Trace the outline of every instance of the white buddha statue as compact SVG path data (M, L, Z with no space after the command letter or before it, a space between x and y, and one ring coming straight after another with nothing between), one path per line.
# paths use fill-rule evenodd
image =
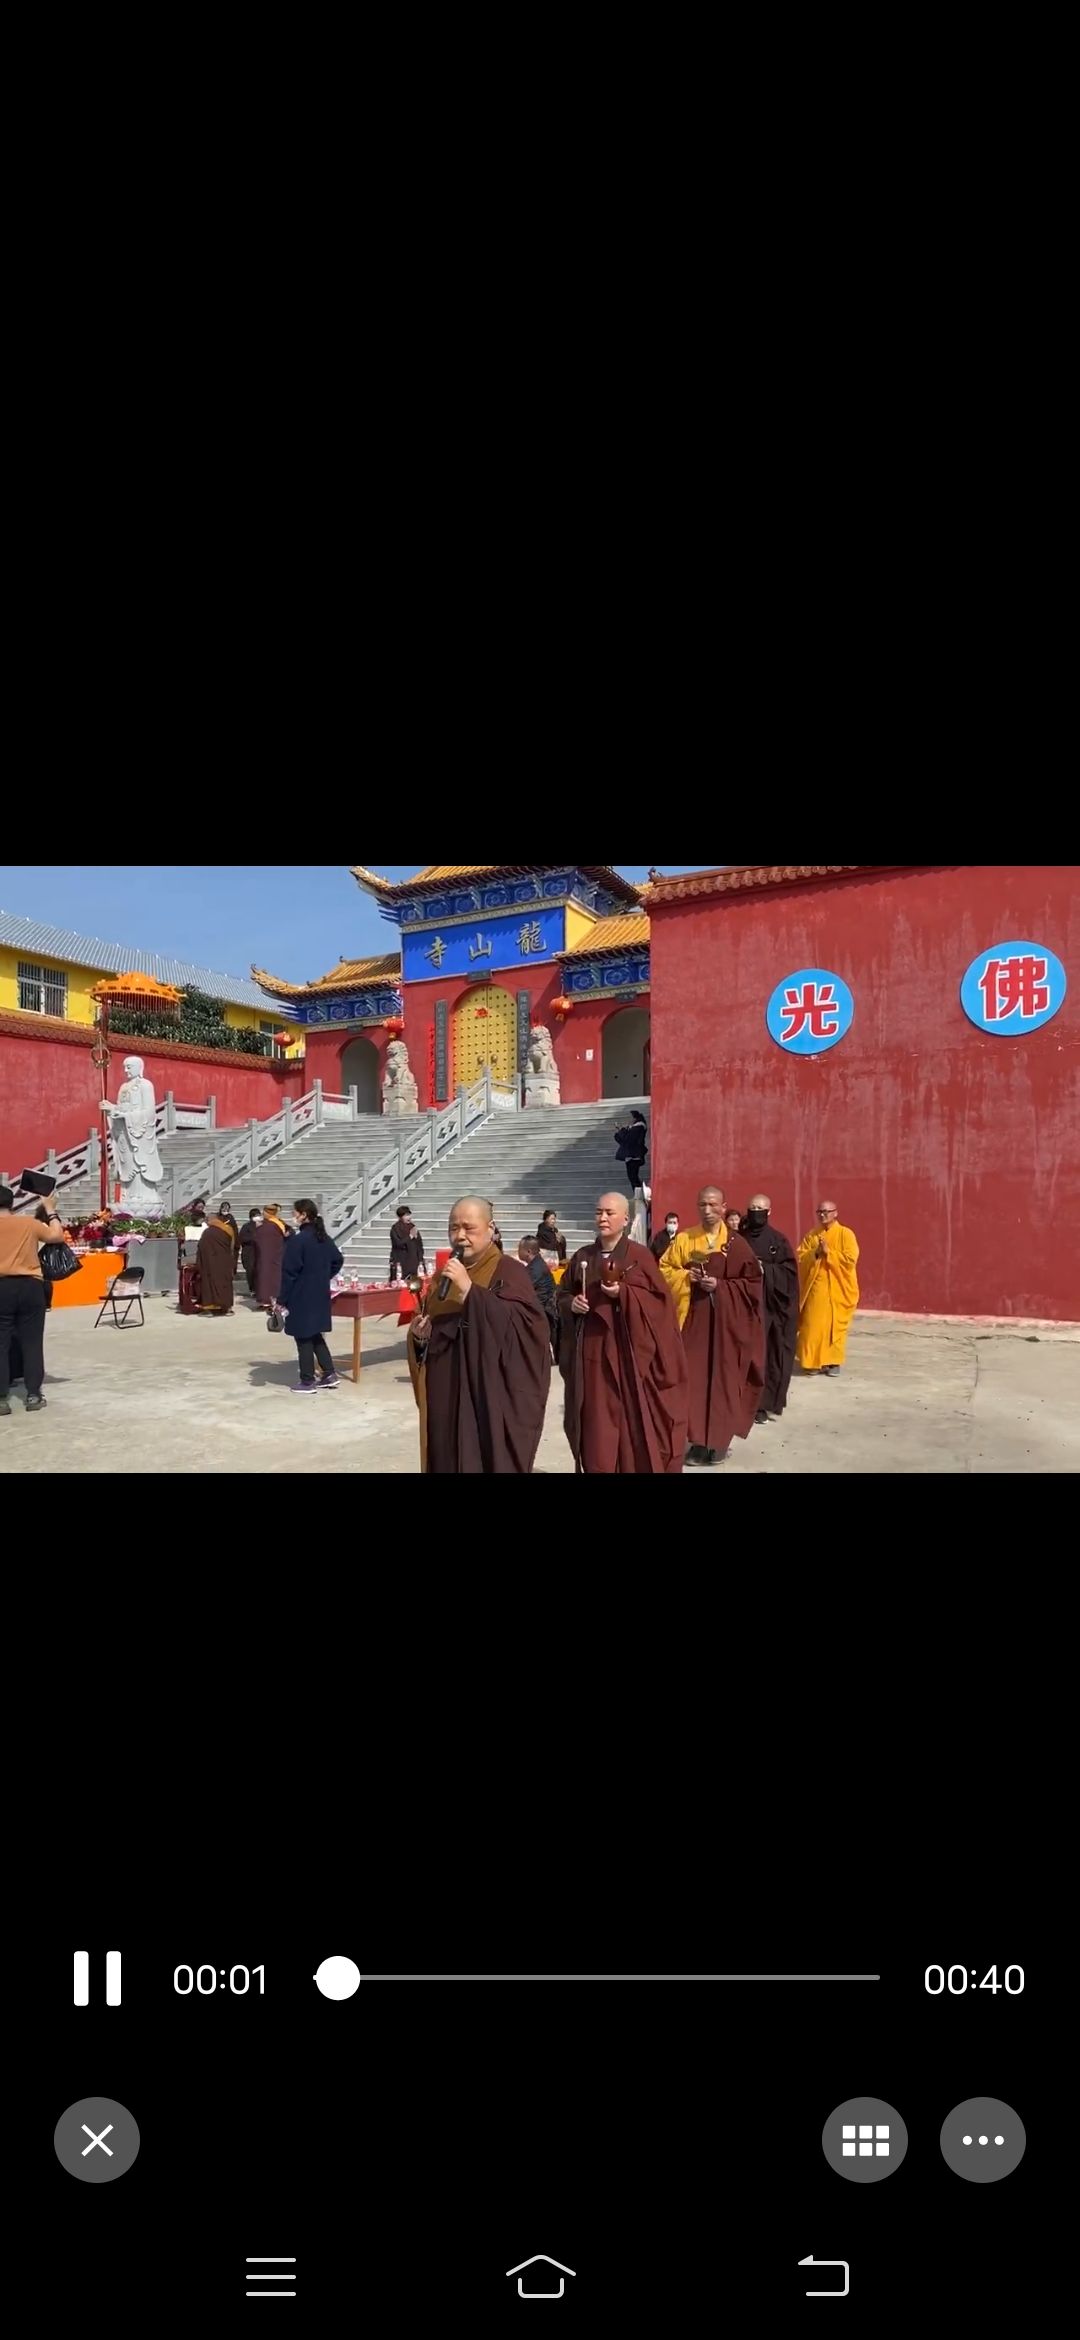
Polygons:
M144 1060L134 1055L124 1060L124 1079L116 1103L101 1101L112 1139L115 1168L121 1186L120 1209L142 1217L159 1215L163 1208L161 1190L165 1175L158 1151L156 1131L156 1097L153 1085L144 1075Z

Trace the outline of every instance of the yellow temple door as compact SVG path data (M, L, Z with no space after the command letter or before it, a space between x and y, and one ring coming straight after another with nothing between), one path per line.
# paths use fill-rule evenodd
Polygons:
M488 1064L495 1080L514 1083L517 1073L517 1013L515 996L495 983L479 987L467 993L455 1008L452 1021L453 1043L454 1086L467 1085L482 1077Z

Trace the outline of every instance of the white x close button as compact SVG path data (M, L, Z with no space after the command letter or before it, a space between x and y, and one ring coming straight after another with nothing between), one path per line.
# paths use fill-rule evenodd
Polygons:
M83 2182L106 2183L128 2172L140 2152L141 2139L138 2125L129 2109L115 2100L97 2097L78 2101L66 2109L55 2126L53 2143L57 2158L67 2172Z

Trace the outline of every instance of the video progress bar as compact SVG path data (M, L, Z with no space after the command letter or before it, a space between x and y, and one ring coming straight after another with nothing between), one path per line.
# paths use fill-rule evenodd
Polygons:
M519 1982L689 1982L880 1982L881 1974L815 1974L623 1973L544 1973L532 1974L516 1973L477 1974L363 1974L363 1982L467 1982L474 1983Z

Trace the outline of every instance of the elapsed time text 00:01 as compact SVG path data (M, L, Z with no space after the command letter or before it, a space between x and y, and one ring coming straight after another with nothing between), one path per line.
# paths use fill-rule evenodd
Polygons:
M190 1995L194 1987L200 1995L209 1996L218 1988L219 1970L207 1965L200 1965L194 1974L190 1965L178 1965L174 1971L174 1990L180 1995ZM259 1995L265 1995L265 1967L261 1965L249 1970L245 1965L234 1965L228 1971L228 1988L235 1995L244 1995L248 1992L252 1974L258 1978ZM183 1973L189 1977L185 1986L179 1979ZM220 1970L220 1979L224 1984L224 1970ZM203 1975L210 1977L204 1984Z

